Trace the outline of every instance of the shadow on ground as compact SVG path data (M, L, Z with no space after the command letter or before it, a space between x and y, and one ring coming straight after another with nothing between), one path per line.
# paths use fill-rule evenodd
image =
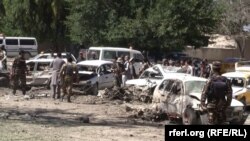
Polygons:
M38 124L52 126L57 127L66 126L70 127L85 126L106 126L124 128L136 128L136 126L142 126L159 127L163 127L163 124L132 119L125 117L118 117L106 119L99 119L95 117L96 116L92 114L76 113L68 112L68 110L52 109L53 110L43 109L36 109L31 111L31 110L28 111L17 109L0 108L0 118L1 120L10 121L16 121L29 124ZM71 110L73 109L68 109Z

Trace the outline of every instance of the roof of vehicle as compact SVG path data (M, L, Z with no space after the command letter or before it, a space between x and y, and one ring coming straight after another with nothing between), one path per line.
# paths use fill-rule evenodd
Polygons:
M55 59L52 58L50 59L34 59L26 60L26 63L33 62L51 62Z
M198 81L205 81L203 82L207 81L207 79L200 77L192 76L188 74L180 73L174 73L170 75L169 75L163 79L176 79L184 81L182 82L191 81L195 81L193 80Z
M119 51L134 51L138 53L142 53L140 51L128 48L116 47L90 47L89 50L93 49L94 50L102 50L100 49L105 50Z
M73 55L72 53L67 52L63 52L60 54L65 55L69 54L68 55L70 54ZM39 53L41 54L37 54L40 55L51 55L51 53ZM57 55L57 53L52 53L55 55Z
M86 61L82 61L78 63L77 64L77 65L81 65L94 66L100 66L104 64L112 64L114 63L110 61L98 60L84 60Z
M167 73L178 73L176 72L182 68L178 67L171 67L173 68L167 67L163 67L162 64L157 64L145 70L146 71L155 71L155 68L157 68L161 71L159 72L162 72L164 76L167 75L169 74Z
M5 37L5 39L37 39L34 37ZM0 37L2 40L3 38L4 37Z
M229 77L241 77L246 78L250 76L250 72L230 72L222 74L222 76Z

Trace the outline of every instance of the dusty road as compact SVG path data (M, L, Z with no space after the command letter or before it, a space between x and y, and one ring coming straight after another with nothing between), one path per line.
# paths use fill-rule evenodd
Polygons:
M72 98L73 103L62 102L58 100L53 100L49 97L44 96L50 94L50 91L46 90L34 90L29 92L28 94L32 94L36 96L30 99L25 98L19 93L15 96L11 95L11 90L6 88L0 88L0 141L62 141L99 141L97 140L106 141L139 141L164 140L164 128L163 123L158 123L148 122L132 118L128 118L131 112L126 112L125 108L126 104L120 101L104 101L95 96L82 96Z
M97 140L106 141L155 141L155 140L159 141L164 140L164 124L168 124L168 121L160 122L152 122L143 120L136 118L131 118L131 115L134 115L133 111L127 111L126 107L133 105L135 107L148 107L151 105L138 102L126 103L118 100L112 101L104 100L96 96L86 95L74 96L72 99L73 103L62 102L59 100L54 100L49 97L51 92L43 88L41 89L33 89L27 93L31 97L23 97L19 91L15 96L11 94L11 90L7 88L0 88L0 141L70 141L99 141ZM245 115L244 124L249 126L250 122L249 109Z

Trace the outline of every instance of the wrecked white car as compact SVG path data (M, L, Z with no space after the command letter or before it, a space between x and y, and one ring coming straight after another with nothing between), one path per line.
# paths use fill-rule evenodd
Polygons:
M26 82L27 86L47 86L45 87L50 88L50 84L52 75L52 72L50 67L51 63L52 65L53 59L35 59L33 60L27 60L26 63L29 74L26 77Z
M182 123L187 125L194 124L205 124L201 122L200 109L200 104L201 94L204 86L206 85L207 79L192 76L184 75L174 75L165 79L156 87L153 96L153 103L156 108L160 108L169 115L170 118L175 119L182 119ZM243 109L244 105L239 101L233 98L230 108L227 109L227 122L238 123L242 122L243 113Z
M152 82L158 85L163 79L163 78L167 76L171 73L176 72L182 68L176 67L164 67L160 64L158 64L151 67L149 68L144 71L138 79L127 80L126 83L127 86L148 86L150 84L148 80L150 80L150 82Z
M113 87L114 83L114 75L111 70L113 64L114 63L110 61L94 60L85 60L87 61L82 61L77 64L79 71L79 82L78 84L74 83L74 88L79 90L81 91L85 91L90 88L92 88L92 92L95 96L96 95L98 94L98 90L102 89L107 88Z
M233 93L233 97L238 100L242 102L244 105L249 106L250 104L250 72L243 72L237 71L239 72L232 72L224 73L223 76L227 77L230 81L231 79Z
M53 56L52 53L41 53L37 55L30 59L30 60L45 59L55 59L53 58L57 56L57 53L53 53ZM67 59L68 57L72 58L73 62L74 63L78 62L77 61L73 54L68 52L63 52L62 54L61 52L62 58L66 63L67 61Z

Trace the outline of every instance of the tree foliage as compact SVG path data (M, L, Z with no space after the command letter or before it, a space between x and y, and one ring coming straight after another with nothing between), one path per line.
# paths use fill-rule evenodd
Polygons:
M208 39L205 35L212 32L219 19L219 12L213 0L192 0L188 1L170 0L119 0L121 1L109 0L106 1L100 0L93 1L89 0L81 1L69 0L71 4L70 13L67 19L67 25L69 29L69 35L73 41L83 44L92 45L101 45L105 44L117 46L125 46L129 43L131 43L138 47L145 48L181 48L187 45L198 47L207 45Z
M246 26L250 26L250 1L248 0L220 0L219 3L220 7L222 7L223 11L223 13L220 24L220 27L218 31L219 32L223 34L230 35L235 38L236 42L237 42L241 57L244 58L245 47L245 39L249 37L249 31L247 32L243 30L243 27Z
M0 14L1 18L0 25L0 30L8 35L35 36L42 40L50 40L54 42L71 40L74 43L84 45L85 47L92 46L127 46L131 44L141 49L160 49L173 50L181 49L185 46L189 45L197 47L205 46L208 42L206 35L212 32L220 17L220 13L214 0L189 0L187 1L173 0L89 0L0 0L0 9L4 14Z

